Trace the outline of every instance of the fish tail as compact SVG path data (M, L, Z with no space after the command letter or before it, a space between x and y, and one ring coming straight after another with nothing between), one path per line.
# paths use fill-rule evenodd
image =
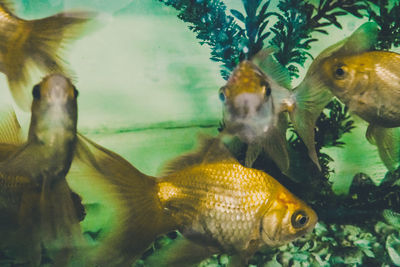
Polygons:
M64 178L54 182L53 179L44 179L42 186L39 203L40 221L40 234L43 246L53 259L55 266L64 266L68 263L73 251L78 248L83 247L85 243L80 227L78 218L81 217L78 213L78 209L72 198L72 192Z
M158 235L163 234L176 228L169 217L163 211L158 196L158 186L156 178L148 176L140 172L120 156L96 144L79 134L77 153L77 160L69 174L69 180L74 179L78 181L86 180L92 184L95 189L97 188L102 197L114 210L114 219L109 230L100 236L100 245L91 252L90 266L128 266L148 248Z
M293 124L295 130L303 141L308 150L309 157L317 166L321 170L315 147L315 134L314 130L316 121L318 117L325 107L333 97L329 90L324 89L322 85L318 81L314 81L313 79L306 76L302 83L297 87L295 89L292 98L293 103L288 109L290 118Z
M398 167L400 160L400 145L398 141L400 136L399 128L385 128L370 124L367 129L366 136L367 140L372 144L377 146L380 158L386 167L389 171L394 171Z
M4 71L7 76L10 89L13 96L19 107L25 110L29 110L31 101L30 88L31 75L38 71L47 74L53 72L61 73L70 75L70 71L66 70L65 63L62 58L62 54L60 50L68 43L75 39L88 29L89 24L94 26L94 23L88 24L89 20L93 17L94 13L84 12L71 12L69 13L61 13L46 18L29 21L18 19L18 23L16 28L11 34L8 47L3 59L3 66Z

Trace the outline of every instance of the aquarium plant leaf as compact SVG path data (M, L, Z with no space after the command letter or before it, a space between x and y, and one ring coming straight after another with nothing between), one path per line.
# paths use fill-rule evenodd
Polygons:
M370 19L374 21L379 25L381 29L378 36L378 42L375 49L382 50L388 50L393 47L397 47L400 46L400 1L393 1L393 4L387 0L370 0L366 2L370 3L369 4L366 10Z

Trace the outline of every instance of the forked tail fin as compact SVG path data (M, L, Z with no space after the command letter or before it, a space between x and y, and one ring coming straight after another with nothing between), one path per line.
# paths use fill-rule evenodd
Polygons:
M89 253L90 261L87 266L128 266L149 247L156 237L169 231L175 229L175 225L163 212L157 194L158 187L156 179L140 172L119 155L100 146L81 135L78 135L77 152L68 175L67 180L74 190L79 193L79 187L87 183L101 195L101 199L106 202L113 210L113 220L111 229L100 237L100 244Z
M308 150L309 157L317 166L321 170L315 147L315 135L314 130L317 119L324 108L329 102L333 96L331 92L323 87L323 85L316 79L310 78L306 77L300 85L295 88L293 96L294 103L293 107L289 112L290 118L296 131L302 139Z
M20 20L17 27L10 35L13 40L8 40L7 49L3 59L4 67L4 71L7 76L11 92L19 107L26 111L30 109L31 99L30 91L31 89L30 82L32 78L33 71L39 71L45 74L54 72L67 74L70 72L64 67L65 63L62 58L62 54L60 50L68 43L80 36L88 28L83 26L95 25L94 23L88 24L89 20L95 15L93 13L83 12L73 12L69 13L62 13L46 18L28 21L24 20Z

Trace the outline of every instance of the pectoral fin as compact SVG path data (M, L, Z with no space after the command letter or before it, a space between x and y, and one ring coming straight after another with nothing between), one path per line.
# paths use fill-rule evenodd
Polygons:
M268 134L266 139L264 143L264 149L269 156L277 165L282 172L285 173L289 170L289 157L287 147L286 134L287 124L287 120L286 115L282 113L279 117L279 121L278 121L277 125L268 130Z
M389 171L394 171L398 166L400 158L400 128L385 128L370 124L367 129L366 136L367 140L372 144L377 146L380 157L382 161L385 165Z
M248 167L252 167L255 161L262 151L262 147L260 144L256 143L251 143L253 144L249 144L246 152L245 161L245 166Z

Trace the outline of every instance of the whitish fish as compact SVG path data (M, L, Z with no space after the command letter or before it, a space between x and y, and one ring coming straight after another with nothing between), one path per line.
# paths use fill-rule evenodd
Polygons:
M70 81L61 75L54 74L44 78L41 83L33 87L33 99L31 120L27 142L22 141L19 125L13 112L5 119L1 119L0 130L0 148L1 152L0 173L0 251L15 264L22 264L26 266L36 266L40 265L43 248L52 259L55 266L61 266L68 262L68 258L74 246L81 244L81 233L76 208L72 199L72 193L67 184L65 177L70 167L76 142L77 104L77 91Z
M244 167L235 160L218 140L211 139L204 142L199 151L181 157L169 164L164 176L160 178L150 177L140 172L120 156L96 144L82 136L79 136L79 149L68 177L68 181L76 179L89 179L94 188L100 188L99 193L110 201L115 210L114 225L99 241L102 245L96 249L90 265L103 266L128 266L146 250L156 237L174 230L179 230L185 238L182 244L174 246L173 252L167 253L168 257L155 262L154 266L187 266L214 254L224 252L238 256L243 264L259 249L264 246L280 246L312 230L317 221L317 216L314 211L270 176L262 171ZM90 151L82 154L82 150ZM92 253L85 254L86 257Z
M272 47L260 52L250 61L246 60L239 63L232 73L227 82L227 84L220 89L219 95L224 105L223 114L224 131L236 136L243 142L249 145L246 153L245 164L250 168L262 150L264 150L283 172L287 172L289 167L289 158L287 150L286 134L287 124L286 114L282 112L287 108L285 100L289 98L290 77L286 69L281 66L272 56L273 51Z
M394 127L400 126L400 109L398 103L400 103L400 55L395 53L383 51L371 51L377 39L378 27L375 23L369 22L364 24L346 39L326 49L314 60L301 84L295 89L293 97L295 104L291 117L295 128L307 146L310 156L317 165L318 163L314 142L314 133L315 121L327 103L335 96L345 104L346 104L351 112L359 116L370 124L367 131L367 137L370 142L377 145L381 158L389 170L393 170L399 162L399 154L400 148Z
M4 73L7 77L12 95L19 107L26 111L29 110L32 99L29 91L32 72L38 70L45 74L51 72L66 73L65 65L60 53L67 43L78 37L83 31L84 27L93 15L87 12L69 12L61 13L45 18L33 20L26 20L16 17L8 0L0 0L0 71Z

